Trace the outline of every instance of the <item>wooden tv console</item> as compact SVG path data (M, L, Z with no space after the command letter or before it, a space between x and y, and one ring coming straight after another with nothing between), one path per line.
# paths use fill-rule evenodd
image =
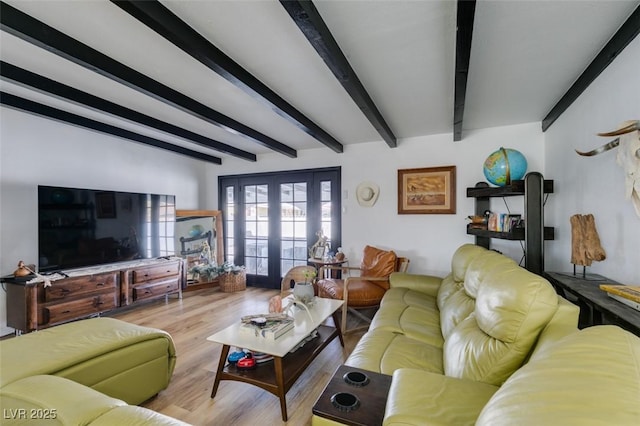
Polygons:
M51 286L46 286L43 280L22 281L8 277L3 278L6 293L7 315L7 325L15 329L17 333L34 331L67 322L96 315L123 307L133 306L143 301L176 294L181 298L184 279L184 261L180 258L162 258L158 259L143 260L64 271L65 275L55 274L50 278Z

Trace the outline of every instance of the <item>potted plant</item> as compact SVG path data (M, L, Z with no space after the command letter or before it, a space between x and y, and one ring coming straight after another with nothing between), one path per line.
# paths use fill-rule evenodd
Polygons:
M214 263L206 263L193 266L190 270L191 273L209 281L218 278L220 289L224 292L229 292L238 291L246 289L246 278L245 267L236 265L231 262L226 262L221 265L218 265Z
M316 270L308 270L304 272L305 282L296 282L293 291L294 298L303 303L307 304L313 301L314 295L314 290L312 282L316 275Z
M236 265L231 262L225 262L223 265L219 266L218 274L220 290L224 292L232 292L244 290L246 289L246 273L245 266L240 266Z

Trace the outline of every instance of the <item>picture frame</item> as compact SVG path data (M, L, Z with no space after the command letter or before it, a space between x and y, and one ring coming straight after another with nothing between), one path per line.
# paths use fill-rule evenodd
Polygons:
M398 214L456 214L456 166L442 166L438 167L403 169L398 170Z
M325 251L325 246L318 246L314 248L313 253L313 258L316 259L323 259Z
M95 194L96 214L96 218L116 218L116 209L115 196L114 192L100 192Z

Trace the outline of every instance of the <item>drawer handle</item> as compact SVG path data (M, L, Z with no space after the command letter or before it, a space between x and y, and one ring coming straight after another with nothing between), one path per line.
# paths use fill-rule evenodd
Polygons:
M61 313L67 314L65 313L69 313L72 311L68 310L66 310Z
M100 282L95 284L97 285L95 286L100 287L105 285L105 284L104 282Z
M63 295L70 293L71 291L65 288L63 288L62 287L61 292Z

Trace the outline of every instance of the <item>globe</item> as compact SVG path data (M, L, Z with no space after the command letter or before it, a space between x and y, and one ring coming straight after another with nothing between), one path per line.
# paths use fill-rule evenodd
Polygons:
M189 230L188 233L190 237L194 238L199 236L204 232L204 228L202 225L198 224L197 225L193 225Z
M501 148L490 154L485 161L483 167L483 171L486 178L490 183L499 186L504 186L509 184L514 180L522 179L525 175L527 170L527 161L523 154L514 149L506 148Z

